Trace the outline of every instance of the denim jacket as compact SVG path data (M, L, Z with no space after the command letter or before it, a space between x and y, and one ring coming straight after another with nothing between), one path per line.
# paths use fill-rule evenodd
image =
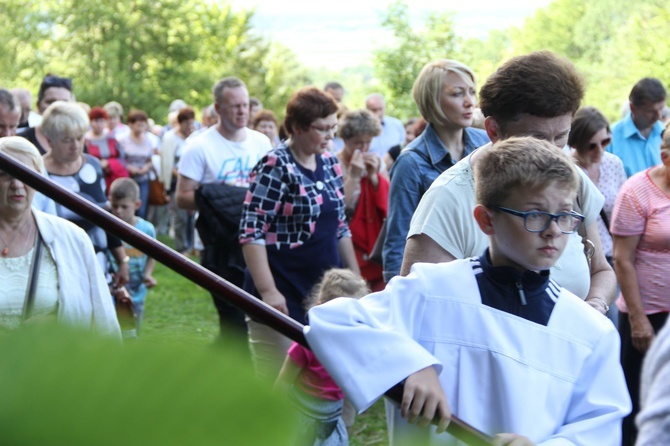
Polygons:
M387 233L383 250L383 257L384 279L387 282L400 271L408 231L412 216L422 196L441 173L455 164L445 146L439 138L432 125L430 123L423 133L408 145L400 155L392 167L391 172L391 182L389 198L389 211L387 219ZM467 128L464 131L464 157L490 141L485 131L479 129Z

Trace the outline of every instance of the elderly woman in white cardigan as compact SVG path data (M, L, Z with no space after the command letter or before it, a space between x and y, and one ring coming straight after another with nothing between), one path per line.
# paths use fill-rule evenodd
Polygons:
M93 246L86 232L67 220L40 212L31 206L35 191L19 180L0 170L0 279L3 284L3 292L0 296L0 329L10 329L18 327L26 320L38 318L53 318L70 325L90 328L100 333L120 338L120 330L115 310L104 275L96 259ZM36 148L28 141L19 137L0 138L0 152L10 156L38 172L43 172L43 161Z

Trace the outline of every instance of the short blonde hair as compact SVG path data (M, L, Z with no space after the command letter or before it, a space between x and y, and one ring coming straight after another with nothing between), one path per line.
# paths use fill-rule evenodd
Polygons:
M46 109L41 126L43 132L48 138L53 140L64 135L70 135L76 132L83 134L89 129L89 118L85 111L75 103L57 101L52 104Z
M545 187L554 182L565 189L566 194L576 194L580 183L579 177L573 162L561 149L546 141L530 137L513 137L496 143L478 158L474 168L476 199L477 203L489 207L500 205L510 196L514 194L520 189L532 190Z
M416 80L413 87L413 97L421 114L426 121L432 124L447 124L449 121L442 109L440 102L441 94L444 86L446 74L452 72L456 74L470 87L475 88L476 84L476 79L474 74L471 69L462 63L454 60L446 59L442 59L427 63L421 71Z
M376 136L380 134L382 129L377 117L369 111L364 109L348 111L340 119L338 135L344 140L347 140L359 136Z
M314 306L322 304L338 297L343 297L360 298L370 293L370 291L365 280L361 277L348 269L338 268L333 268L325 272L320 282L314 288L306 303L306 310Z
M41 174L43 174L44 168L43 159L38 150L32 143L23 137L15 136L6 137L0 138L0 152L15 157L18 155L26 155L32 162L34 169Z
M124 112L123 108L121 104L115 101L113 101L106 103L103 107L103 108L107 113L109 117L113 117L122 118L124 114Z

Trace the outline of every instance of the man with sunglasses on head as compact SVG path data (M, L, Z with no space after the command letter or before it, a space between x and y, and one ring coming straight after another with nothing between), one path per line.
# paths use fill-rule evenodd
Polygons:
M72 79L49 74L44 77L40 86L36 103L39 114L42 115L51 104L58 101L62 101L69 102L74 100ZM41 130L41 125L36 125L38 126L25 128L20 131L19 135L30 141L39 151L43 155L47 152L49 145L45 136Z
M486 118L485 127L492 142L515 136L531 136L548 141L561 150L566 146L573 115L577 111L584 93L584 80L571 62L546 51L511 58L487 80L480 92L480 106ZM438 177L423 197L412 219L400 275L406 275L414 263L421 262L438 263L477 255L486 247L486 239L477 229L471 212L475 204L473 170L479 156L489 150L490 144L480 148ZM580 168L580 185L574 209L585 216L584 230L571 235L565 250L552 269L552 275L560 284L604 314L615 297L616 278L603 253L596 222L604 201L603 196ZM584 252L583 236L592 242L590 262Z
M661 118L663 112L666 107L667 93L662 83L657 78L643 78L635 84L631 91L629 98L630 112L626 117L613 125L611 144L607 147L607 151L619 157L623 161L625 170L628 177L636 173L661 163L660 152L659 148L662 141L661 134L664 128Z

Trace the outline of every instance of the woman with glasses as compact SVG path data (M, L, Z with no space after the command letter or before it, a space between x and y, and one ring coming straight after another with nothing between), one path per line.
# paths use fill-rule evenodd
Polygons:
M608 261L612 265L612 250L613 244L609 229L609 224L616 197L621 187L627 178L621 159L605 150L611 140L611 134L609 124L604 115L597 109L593 107L583 107L577 111L573 119L567 144L572 148L572 156L576 163L587 175L605 197L604 205L597 222L598 228L603 250Z
M635 417L639 409L640 370L646 353L659 330L665 325L670 308L670 224L670 127L665 128L661 149L661 164L637 173L628 179L619 192L613 209L611 229L614 241L614 264L621 291L616 303L619 309L619 330L621 337L621 359L634 410L623 422L623 445L634 445L636 436Z
M471 128L476 104L475 76L471 69L458 61L444 59L431 62L424 66L413 86L413 96L422 116L428 124L424 131L406 147L397 159L391 171L391 180L389 200L389 214L387 220L387 234L383 251L384 278L386 282L400 272L406 240L412 216L422 196L439 175L476 149L490 141L485 131Z
M300 90L291 97L286 109L285 128L290 138L268 153L256 166L251 175L251 184L244 203L240 227L240 241L247 266L244 288L271 306L301 323L305 323L304 304L313 287L329 268L343 266L359 272L345 215L344 190L341 168L336 157L328 151L328 145L337 132L337 104L331 96L312 86ZM260 376L274 380L277 376L291 341L270 328L253 320L247 320L250 346L256 370Z

